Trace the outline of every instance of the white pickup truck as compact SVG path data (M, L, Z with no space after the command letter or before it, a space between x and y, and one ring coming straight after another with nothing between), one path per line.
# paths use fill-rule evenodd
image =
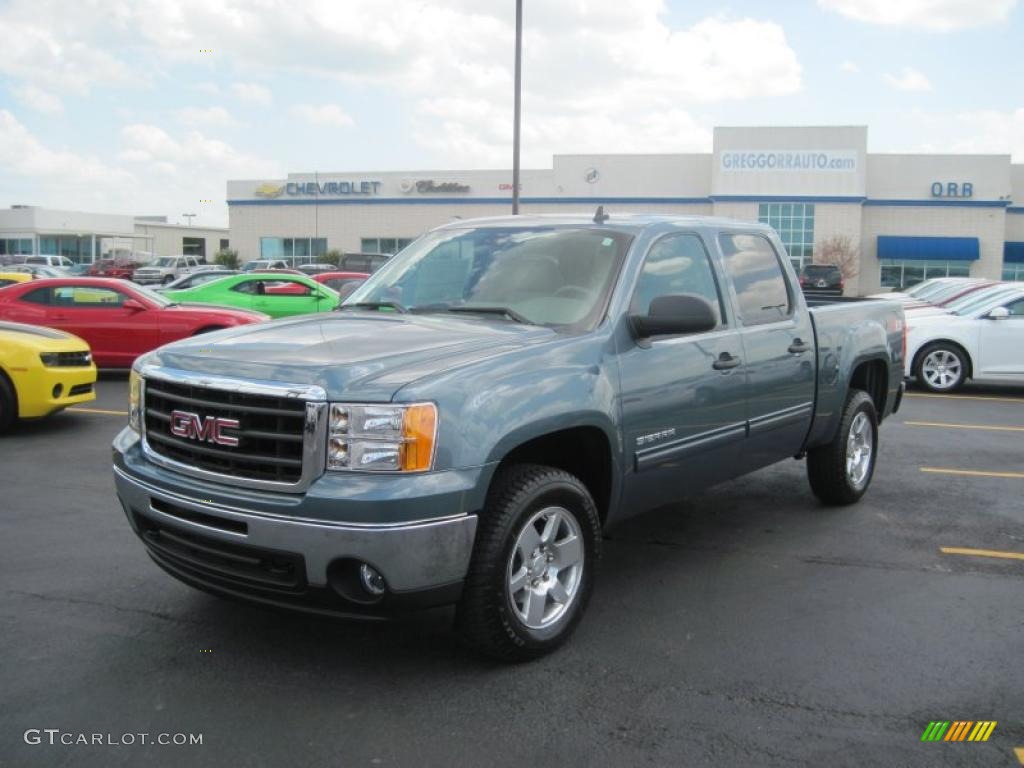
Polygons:
M132 277L133 281L141 285L154 284L167 284L178 278L190 273L201 265L195 257L183 255L171 256L159 257L148 264L135 270Z

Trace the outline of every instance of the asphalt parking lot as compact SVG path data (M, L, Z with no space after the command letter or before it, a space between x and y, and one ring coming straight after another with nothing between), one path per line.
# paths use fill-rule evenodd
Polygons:
M490 765L766 765L1013 766L1013 747L1024 747L1024 559L943 552L946 547L1024 554L1024 390L973 387L952 398L912 394L882 430L881 454L872 489L862 504L837 511L820 507L808 490L802 463L788 462L627 523L609 534L601 577L587 616L567 648L536 663L508 668L467 654L442 610L389 624L362 624L299 616L224 601L180 585L150 563L114 498L109 443L125 421L126 379L103 377L95 404L20 427L0 440L0 624L5 652L0 672L0 765ZM25 744L25 730L50 728L75 734L202 733L202 746ZM986 743L921 743L922 732L932 720L998 721Z

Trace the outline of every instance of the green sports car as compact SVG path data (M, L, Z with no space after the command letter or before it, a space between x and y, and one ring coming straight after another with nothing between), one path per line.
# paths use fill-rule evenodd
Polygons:
M243 273L211 281L189 289L165 291L163 295L176 302L192 302L225 305L262 312L276 318L312 313L331 311L340 303L340 297L335 291L303 275L286 273Z

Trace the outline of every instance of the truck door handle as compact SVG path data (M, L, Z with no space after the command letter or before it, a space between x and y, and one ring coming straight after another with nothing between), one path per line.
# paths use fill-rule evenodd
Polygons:
M788 348L789 353L798 354L808 351L810 349L810 345L799 338L796 338Z
M712 365L715 370L727 370L737 367L740 363L740 359L736 356L734 356L727 352L722 352Z

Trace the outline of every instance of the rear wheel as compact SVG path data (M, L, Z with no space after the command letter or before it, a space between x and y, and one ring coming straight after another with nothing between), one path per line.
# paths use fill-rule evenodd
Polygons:
M17 401L12 387L10 383L4 375L0 372L0 433L6 431L13 423L17 414Z
M917 380L925 389L934 392L950 392L960 388L967 378L967 359L965 353L958 346L944 342L939 342L926 346L919 355L915 372Z
M592 497L579 479L560 469L537 465L517 465L499 471L479 521L473 556L456 619L458 628L472 645L489 655L505 661L523 661L541 656L560 646L575 629L589 599L600 554L600 520Z
M813 492L822 502L832 505L846 505L854 503L862 497L870 484L875 466L878 442L877 415L873 401L867 393L859 390L850 390L836 434L828 444L809 450L807 457L808 478Z

